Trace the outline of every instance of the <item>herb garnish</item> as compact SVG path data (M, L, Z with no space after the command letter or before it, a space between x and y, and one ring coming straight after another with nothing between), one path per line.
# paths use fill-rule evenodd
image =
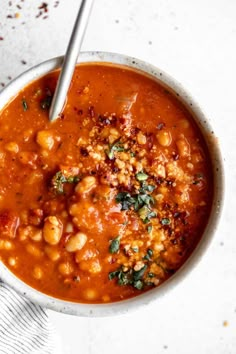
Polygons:
M138 253L139 251L139 247L137 246L135 246L131 248L133 251L133 252Z
M147 265L145 265L138 271L136 271L132 268L126 271L123 270L123 267L119 268L119 269L109 273L108 277L110 281L111 280L117 278L117 284L121 286L130 285L139 290L140 290L144 287L143 277L147 268Z
M147 224L150 220L150 219L155 217L157 216L156 212L150 210L147 205L145 205L140 209L139 208L138 213L140 217L144 224Z
M147 185L143 182L140 189L139 188L139 193L133 194L128 193L130 192L121 192L117 194L116 199L115 197L116 202L121 204L121 210L128 210L132 209L137 212L142 220L145 224L149 222L151 218L153 218L157 216L156 212L152 211L151 208L151 204L154 204L154 200L152 196L148 193L146 192L152 192L155 188L155 186L151 185ZM147 175L142 172L142 176L145 175L148 179L148 175Z
M116 202L121 204L121 210L126 210L131 209L131 207L135 204L136 200L134 196L133 198L129 192L121 192L117 194L116 199L115 197Z
M150 272L149 274L148 272L148 277L150 278L154 278L155 276L155 274Z
M143 172L138 172L135 176L137 180L141 182L147 180L149 176L145 173Z
M169 218L162 218L161 220L161 224L164 225L170 225L171 222Z
M112 240L109 247L109 252L113 254L118 252L120 247L120 236L118 236Z
M150 261L153 259L151 259L153 255L153 250L152 249L148 249L146 255L142 258L145 260Z
M28 105L25 99L22 99L22 102L23 110L26 111L28 110Z
M144 183L143 183L141 188L138 190L142 193L145 193L147 191L152 193L156 187L152 185L147 185Z
M148 225L147 228L147 232L150 234L152 231L152 225Z
M117 141L113 144L109 145L109 149L107 150L105 150L105 152L110 160L114 159L114 153L115 151L120 152L126 151L125 150L125 149L120 140Z
M51 95L47 95L42 101L41 99L40 105L43 110L49 110L49 109L51 105L52 100L52 96Z
M73 184L71 183L76 183L79 181L79 177L77 176L71 176L67 177L60 171L58 171L53 177L51 181L52 188L56 195L57 194L63 194L64 192L64 183L68 183Z
M198 173L196 174L195 175L195 180L191 183L195 185L196 185L200 183L202 181L203 177L204 177L202 173Z

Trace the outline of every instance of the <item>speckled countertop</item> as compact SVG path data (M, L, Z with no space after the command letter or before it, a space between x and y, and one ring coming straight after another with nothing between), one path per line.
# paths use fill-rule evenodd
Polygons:
M85 318L78 318L49 311L49 315L56 328L61 344L61 353L66 354L126 353L185 354L236 354L236 236L234 227L236 204L236 104L235 92L236 72L236 4L235 0L108 0L95 0L93 11L82 50L98 50L120 52L148 61L171 74L189 90L209 117L219 139L225 161L226 175L226 197L223 218L211 246L199 265L183 283L161 300L128 315L101 319ZM77 0L48 1L48 12L39 8L43 1L36 0L1 0L0 23L0 88L10 80L28 68L48 58L63 54L79 4Z

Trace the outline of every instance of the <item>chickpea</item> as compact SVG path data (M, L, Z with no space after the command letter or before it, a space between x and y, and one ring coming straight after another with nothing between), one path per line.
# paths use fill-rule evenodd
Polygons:
M72 233L74 230L73 224L71 223L67 223L65 228L65 232L70 233Z
M147 140L145 135L140 131L139 131L137 135L137 140L138 144L143 145L145 145Z
M102 268L101 267L100 263L98 259L93 260L81 261L79 264L80 269L84 271L88 271L89 273L94 274L100 273Z
M156 168L156 173L159 177L166 178L166 171L164 166L160 164L158 164Z
M33 268L33 277L38 280L42 279L43 275L43 272L41 268L42 267L36 266Z
M41 250L36 246L32 244L28 243L26 246L26 251L32 255L38 258L41 257L42 257L43 254Z
M36 141L43 149L47 150L51 150L53 147L55 142L54 139L52 132L47 130L42 130L37 133Z
M110 302L110 300L111 300L109 295L103 295L102 297L102 301L105 302Z
M119 169L121 169L125 168L125 162L117 158L115 161L115 163Z
M186 119L181 119L180 121L179 119L178 125L179 127L185 129L189 128L190 125L188 120Z
M111 128L109 132L109 136L108 139L110 144L112 144L119 138L120 134L115 128Z
M46 254L52 261L56 261L59 260L60 256L60 254L59 250L54 247L50 246L45 246L44 250Z
M98 297L98 293L95 289L89 288L87 289L85 289L83 293L85 298L85 299L89 300L93 300L97 298Z
M64 262L66 263L60 263L58 267L59 272L63 275L65 276L71 274L73 271L73 266L68 262Z
M17 263L17 261L16 257L9 257L8 260L8 264L13 267L16 267Z
M30 225L28 226L19 228L19 230L18 231L20 240L23 241L29 238L34 241L38 242L42 240L42 230L36 227Z
M160 252L164 250L164 245L163 244L159 242L155 242L154 245L154 247L153 247L155 251L156 251Z
M14 247L12 242L7 240L4 240L0 239L0 250L12 250Z
M66 245L66 250L69 252L74 252L79 250L83 248L87 241L87 236L83 233L80 232L75 235L70 237Z
M190 146L187 140L188 139L183 138L178 140L177 139L176 143L179 154L182 157L189 157L190 153Z
M19 147L17 143L15 142L10 142L6 144L5 147L6 150L13 153L18 153L19 149Z
M83 180L77 184L76 189L75 187L75 192L81 195L82 195L91 191L92 189L96 187L96 182L97 182L95 177L93 176L88 176L84 178L83 179Z
M55 216L50 216L46 218L45 218L43 230L43 237L45 241L51 245L54 245L58 244L61 238L63 229L63 225L59 219Z
M171 144L172 140L172 138L171 133L165 130L160 130L157 134L156 136L159 144L164 147L169 146Z
M34 241L38 242L42 240L42 230L36 227L30 226L29 227L31 228L31 232L29 234L30 239Z
M18 154L20 162L24 165L28 165L35 170L36 166L35 164L38 157L39 156L35 153L30 151L23 151Z

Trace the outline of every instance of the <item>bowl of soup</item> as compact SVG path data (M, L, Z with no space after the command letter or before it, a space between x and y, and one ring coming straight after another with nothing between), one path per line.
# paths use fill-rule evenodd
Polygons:
M0 94L0 267L1 279L21 294L41 305L62 312L84 316L100 316L124 312L161 297L174 288L197 264L213 236L219 219L223 196L223 172L220 152L212 128L198 105L179 83L158 68L137 59L118 54L98 52L85 52L80 55L71 84L64 110L55 122L49 122L48 114L63 58L55 58L40 64L24 73L7 86Z

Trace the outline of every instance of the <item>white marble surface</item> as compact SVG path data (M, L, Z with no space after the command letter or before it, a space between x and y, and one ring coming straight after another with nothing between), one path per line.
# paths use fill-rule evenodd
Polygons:
M124 316L100 319L71 317L50 311L49 315L57 330L62 354L109 354L131 353L140 354L146 353L165 354L236 354L236 235L235 231L236 189L236 87L236 0L95 0L92 16L83 46L83 50L99 50L119 52L138 57L158 66L179 80L193 95L199 102L211 121L219 138L225 160L226 174L226 198L223 218L211 246L196 270L172 293L146 308ZM12 0L12 6L5 0L1 0L0 21L0 36L5 39L0 41L0 83L8 82L8 76L14 77L29 67L49 58L63 53L79 4L78 0L61 0L57 8L53 8L54 0L48 0L50 5L47 19L35 18L38 12L38 6L43 2L38 0ZM20 17L12 19L5 16L20 12ZM18 10L17 4L23 8ZM227 320L227 326L222 325ZM24 66L22 60L27 61Z

